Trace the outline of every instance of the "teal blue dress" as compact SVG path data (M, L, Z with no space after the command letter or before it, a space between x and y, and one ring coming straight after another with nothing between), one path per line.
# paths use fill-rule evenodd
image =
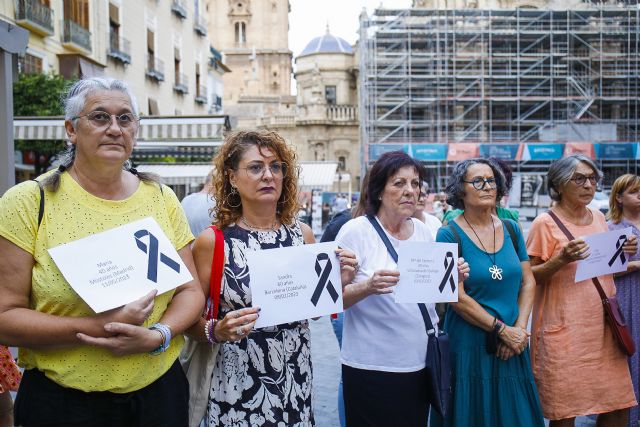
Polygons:
M486 334L484 330L470 324L449 307L446 314L444 328L450 336L453 395L453 401L445 420L431 410L431 427L466 427L514 427L544 426L540 403L532 372L528 348L522 353L504 361L486 352ZM522 271L521 262L528 260L524 239L516 222L511 220L502 220L511 222L518 240L512 244L509 233L504 224L504 245L495 255L496 264L503 269L502 280L493 280L489 269L493 264L488 253L477 247L454 221L448 226L440 228L437 235L437 242L457 242L449 227L455 227L461 239L462 255L470 267L470 276L465 282L465 292L491 314L509 325L514 325L519 314L518 297L521 285Z

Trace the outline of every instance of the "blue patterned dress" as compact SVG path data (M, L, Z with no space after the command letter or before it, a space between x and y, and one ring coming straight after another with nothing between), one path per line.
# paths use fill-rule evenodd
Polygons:
M231 426L238 427L269 426L286 427L290 426L307 427L314 425L312 406L312 369L310 353L310 334L307 320L254 330L246 338L239 341L222 343L217 357L212 379L206 419L208 426ZM304 241L299 224L290 227L282 225L277 231L250 231L234 225L224 229L225 245L225 267L223 284L221 292L219 319L231 311L251 306L250 277L246 256L246 252L275 248L302 245Z
M629 326L636 345L640 345L640 313L637 308L640 307L640 271L636 271L631 273L615 278L616 294L622 312ZM634 390L636 397L640 396L639 384L640 380L640 353L637 352L629 358L629 366ZM640 240L640 230L627 220L623 219L620 223L616 224L610 221L608 223L609 229L613 230L631 227L634 235ZM628 427L640 425L640 411L636 405L630 409ZM638 253L630 257L631 262L640 260L640 254Z

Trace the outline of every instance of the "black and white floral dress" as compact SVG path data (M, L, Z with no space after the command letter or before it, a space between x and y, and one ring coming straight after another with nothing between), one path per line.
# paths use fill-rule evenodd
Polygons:
M238 342L229 342L221 345L212 378L207 414L208 426L231 426L238 427L261 426L295 426L306 427L314 425L312 405L312 371L310 349L310 334L307 320L252 331L246 338ZM220 302L220 319L230 311L252 306L250 277L246 257L247 251L302 245L304 241L300 227L297 223L292 226L281 226L278 230L265 232L250 231L234 225L228 227L224 230L225 242L225 271Z

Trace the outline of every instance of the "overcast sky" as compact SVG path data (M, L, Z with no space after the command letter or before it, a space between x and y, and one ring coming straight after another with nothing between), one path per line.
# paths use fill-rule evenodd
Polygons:
M328 23L332 34L342 38L353 45L358 38L359 16L363 7L366 7L369 14L382 3L385 8L409 8L412 0L322 0L318 1L308 0L290 0L291 11L289 15L290 30L289 35L289 47L295 57L300 54L309 41L324 34Z

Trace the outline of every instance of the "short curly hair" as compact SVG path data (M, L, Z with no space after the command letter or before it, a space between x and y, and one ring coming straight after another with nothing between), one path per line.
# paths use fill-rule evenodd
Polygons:
M469 167L475 164L484 164L489 166L492 170L496 183L496 204L502 199L506 192L506 181L503 173L499 166L490 160L483 158L472 158L460 162L456 164L447 184L445 191L447 196L447 203L456 209L460 209L464 210L465 182L465 176Z
M278 133L271 131L240 131L228 134L223 145L213 160L216 173L213 180L213 195L216 201L216 205L214 209L215 219L214 223L218 228L222 229L236 222L242 215L242 208L238 194L232 195L231 191L232 187L229 174L231 170L236 171L241 160L246 151L256 145L259 150L267 149L273 152L279 160L285 164L287 172L283 180L281 195L277 203L277 215L280 222L287 225L294 223L298 209L298 187L299 167L296 153Z

